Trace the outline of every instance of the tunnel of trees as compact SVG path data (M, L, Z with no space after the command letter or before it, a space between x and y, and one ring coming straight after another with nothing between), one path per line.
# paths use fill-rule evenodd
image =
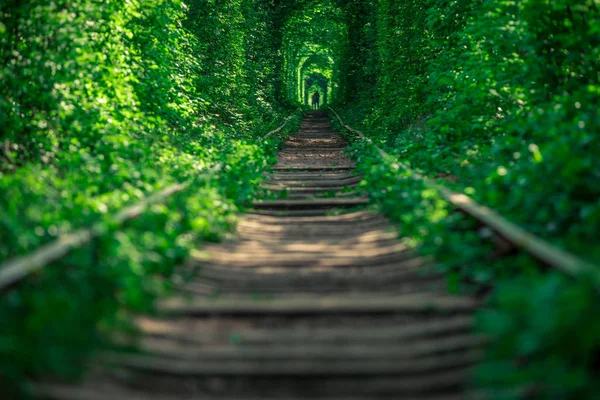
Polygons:
M20 391L29 377L49 372L66 377L76 376L89 355L105 342L105 332L126 327L126 311L147 310L169 287L164 283L197 240L215 240L232 225L231 218L251 196L263 170L272 163L278 142L260 138L292 114L286 129L294 129L313 92L318 91L324 103L408 165L465 192L541 236L596 263L600 261L600 8L597 0L450 0L146 0L124 1L66 0L3 0L0 9L0 262L25 254L69 231L109 218L116 211L174 183L189 182L191 187L117 232L79 250L3 295L0 301L0 382L16 382ZM537 273L524 261L513 260L511 265L448 264L450 283L464 277L483 284L500 279L492 311L481 316L481 329L500 338L476 376L478 385L514 387L543 380L554 382L554 398L593 398L600 393L597 383L600 330L598 293L585 280L569 280ZM428 192L398 183L392 160L378 164L378 178L368 186L390 216L413 231L415 240L446 254L461 254L461 262L472 256L464 242L448 238L449 226L440 222L445 212ZM410 217L392 198L422 206ZM355 149L367 163L373 155Z

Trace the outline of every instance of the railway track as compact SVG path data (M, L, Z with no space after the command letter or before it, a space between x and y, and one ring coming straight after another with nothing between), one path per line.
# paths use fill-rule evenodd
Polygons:
M200 249L191 256L186 269L194 278L178 285L174 296L160 303L158 316L139 316L135 322L141 333L134 352L118 351L103 355L88 380L79 386L40 385L41 398L68 400L207 399L386 399L463 399L470 369L481 357L483 339L472 332L472 315L479 305L475 298L446 296L444 277L434 271L434 261L421 257L401 240L401 234L382 216L368 209L366 197L356 189L361 178L353 173L354 164L342 154L347 142L332 131L325 113L314 112L307 115L299 132L288 140L263 188L279 196L257 201L239 224L235 238Z

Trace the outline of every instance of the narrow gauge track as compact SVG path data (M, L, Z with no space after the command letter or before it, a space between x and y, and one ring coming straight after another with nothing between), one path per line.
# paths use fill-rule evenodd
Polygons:
M239 224L236 237L193 253L188 265L195 278L179 285L175 296L161 303L159 317L140 316L136 321L141 333L138 353L117 352L104 355L97 369L84 384L78 387L49 385L40 387L44 398L77 400L192 399L373 399L462 399L470 369L481 357L482 339L472 332L472 315L479 305L474 298L446 296L444 277L433 272L434 261L421 257L403 243L394 227L382 216L367 209L367 198L355 189L361 178L353 173L354 164L342 154L347 141L332 131L326 113L312 112L304 119L299 133L290 138L278 157L278 164L263 187L282 196L277 199L258 200Z

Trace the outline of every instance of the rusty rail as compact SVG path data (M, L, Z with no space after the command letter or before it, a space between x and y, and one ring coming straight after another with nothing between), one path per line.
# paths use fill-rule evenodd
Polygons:
M17 282L29 275L44 268L49 264L58 260L70 253L73 249L78 248L90 243L93 239L106 234L109 230L109 225L104 222L98 222L90 227L79 229L71 233L65 234L50 242L42 245L30 254L16 257L5 262L0 265L0 290ZM206 173L182 183L173 184L147 197L138 203L122 210L109 219L113 224L121 225L140 216L149 205L163 201L175 194L183 191L189 187L194 179L202 179L219 170L222 165L218 164ZM278 128L266 134L263 139L278 133L284 128L292 117L292 116L286 118L284 123Z
M544 263L570 275L589 274L596 284L600 284L600 269L584 260L551 244L527 231L504 217L490 208L480 204L465 194L455 192L441 185L433 180L413 170L401 162L396 160L397 165L403 170L409 173L413 178L424 182L426 186L439 192L442 197L456 207L488 227L515 246L522 249ZM339 115L333 108L329 107L343 127L363 140L371 144L378 152L381 157L386 158L392 157L361 132L343 123Z

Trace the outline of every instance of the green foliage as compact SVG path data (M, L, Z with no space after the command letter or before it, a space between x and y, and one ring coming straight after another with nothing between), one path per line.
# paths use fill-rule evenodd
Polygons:
M479 384L508 393L530 385L542 398L593 398L598 392L595 382L598 328L592 316L597 310L597 293L580 280L539 276L536 265L525 255L497 258L486 233L401 169L397 160L466 193L542 237L594 261L600 261L599 142L596 132L600 127L600 9L594 0L476 0L187 0L51 0L30 1L4 0L0 5L0 211L0 262L25 254L69 231L101 221L111 224L109 215L172 183L192 180L189 189L150 209L120 230L113 226L108 234L6 292L0 304L0 386L21 393L28 378L53 373L64 378L78 375L89 355L106 341L107 333L127 328L127 316L134 312L151 310L154 299L166 292L177 265L198 241L216 240L231 224L236 211L250 198L279 141L256 141L291 111L281 104L305 103L309 89L322 91L322 101L342 104L349 124L359 123L393 156L382 161L371 146L355 143L354 153L366 178L364 186L390 217L400 223L409 243L438 258L454 293L499 282L480 327L495 339L486 365L479 372Z
M283 36L282 51L284 58L284 67L283 72L286 98L292 103L309 104L309 88L313 81L320 81L319 85L324 94L321 99L321 103L326 103L338 97L340 84L342 77L340 73L340 55L347 46L347 33L346 22L341 8L330 0L299 0L292 2L287 2L281 5L281 16L283 20Z
M341 74L343 78L340 89L341 95L339 100L345 104L351 105L354 111L361 115L365 114L371 107L376 97L378 76L380 64L377 51L373 51L377 45L377 26L374 14L376 0L367 0L359 2L355 1L348 2L345 8L347 18L349 38L347 48L344 54L345 58L340 64Z
M590 286L589 281L582 280L575 283L567 278L554 273L547 276L526 279L518 278L499 285L488 310L480 311L478 327L494 341L487 360L477 371L479 382L492 389L490 398L514 398L501 393L509 387L513 393L524 389L536 398L543 399L596 399L600 390L597 374L600 339L600 323L596 317L599 311L600 299L596 288ZM507 358L507 353L513 357Z
M0 152L0 262L28 252L77 228L102 221L111 227L108 234L4 292L0 307L0 386L12 399L24 391L28 378L51 374L61 377L78 377L93 350L105 344L107 333L127 328L127 318L132 312L152 310L153 301L167 290L176 267L199 241L215 240L232 225L234 215L252 195L278 144L276 137L264 143L257 140L291 112L278 103L274 82L281 66L276 62L278 41L271 27L277 22L270 3L259 0L193 1L166 0L104 1L89 0L21 2L9 0L0 4L0 122L2 126ZM161 204L152 205L142 216L120 228L112 225L110 215L173 183L192 180L189 188ZM297 118L286 129L297 128Z
M600 148L594 132L600 120L597 94L600 33L597 29L600 13L596 4L588 0L552 2L472 1L432 2L385 0L377 4L361 2L365 29L354 40L369 47L378 57L364 58L351 57L345 62L358 78L373 82L373 77L361 63L377 63L376 93L366 90L351 107L355 110L348 113L350 120L362 122L387 145L387 150L430 175L446 177L459 188L468 188L476 199L497 209L534 232L576 252L584 252L592 260L600 260L595 246L600 213L597 179L600 167L595 155ZM372 25L376 27L377 35L374 41Z
M404 233L427 254L435 254L449 274L451 289L457 289L456 282L498 283L484 328L496 338L491 347L490 364L479 375L479 385L512 392L533 383L541 398L598 398L596 360L599 344L582 333L588 330L597 336L597 328L592 316L598 300L580 280L537 277L535 264L523 256L494 260L492 248L483 241L485 234L453 214L437 194L419 186L394 165L396 159L458 191L463 191L534 233L593 262L600 262L599 158L600 142L595 132L600 128L600 75L600 7L593 0L457 1L380 0L376 1L348 1L345 8L351 32L348 54L340 61L344 73L351 77L340 90L345 93L344 120L351 125L359 125L394 158L383 162L371 150L360 148L357 153L371 194L391 217L401 223ZM541 310L549 326L528 326L541 318L535 314ZM534 347L524 350L517 342L522 339ZM569 347L579 334L585 343ZM551 291L556 297L550 300L545 297ZM512 321L501 329L501 321Z

